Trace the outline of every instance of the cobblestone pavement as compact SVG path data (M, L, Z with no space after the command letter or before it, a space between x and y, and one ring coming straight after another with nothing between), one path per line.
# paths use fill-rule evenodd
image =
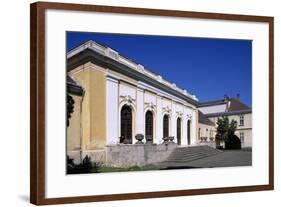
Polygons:
M252 151L250 150L226 150L221 153L207 157L201 159L195 160L181 164L175 163L169 166L164 167L167 169L171 169L190 168L204 168L221 167L242 166L251 166L252 164Z

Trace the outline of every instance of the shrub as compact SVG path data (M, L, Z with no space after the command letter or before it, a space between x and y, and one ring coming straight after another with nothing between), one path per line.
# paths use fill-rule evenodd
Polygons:
M241 149L241 142L239 138L235 135L234 134L230 136L229 136L226 142L225 143L225 149Z
M76 174L91 173L95 173L99 171L100 165L98 163L94 162L92 162L90 157L87 154L82 161L82 163L77 165L75 163L74 165L73 159L70 159L68 155L67 158L67 174Z

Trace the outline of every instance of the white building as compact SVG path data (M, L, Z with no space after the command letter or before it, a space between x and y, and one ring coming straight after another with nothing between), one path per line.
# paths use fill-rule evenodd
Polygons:
M214 123L216 123L218 119L224 116L228 117L230 121L234 119L237 123L237 129L235 133L240 139L242 147L252 147L252 111L250 107L240 101L240 97L238 93L236 98L230 98L226 95L225 95L224 99L205 102L199 104L198 109L210 120Z
M78 83L83 88L84 92L80 115L81 123L72 124L68 131L68 152L73 155L79 151L77 147L71 145L73 139L77 139L77 134L69 132L81 130L81 145L80 149L85 153L92 153L103 150L106 145L119 144L135 144L137 141L135 137L138 134L143 134L145 138L152 138L152 142L158 144L163 143L163 137L174 137L174 141L179 145L187 146L196 144L197 140L197 110L198 100L195 96L180 88L177 85L166 80L159 75L152 72L143 66L132 61L120 55L115 51L110 48L100 45L93 41L89 41L84 44L74 49L67 54L67 65L68 75Z
M71 80L71 84L79 86L83 92L79 96L70 94L75 101L74 111L70 120L70 124L67 130L67 151L69 156L76 157L87 154L95 158L95 160L104 160L106 146L125 144L131 145L137 142L136 135L141 134L145 137L144 142L151 142L155 144L159 144L163 143L163 138L174 138L174 142L181 146L187 146L200 144L203 132L207 141L214 141L215 133L215 126L216 118L225 115L233 116L234 120L239 117L240 125L237 131L244 146L251 146L251 124L249 120L251 119L251 110L243 105L240 101L230 99L199 104L198 100L196 96L179 87L174 83L165 80L160 74L156 74L147 69L142 65L132 61L110 48L100 45L93 41L89 41L72 50L67 55L67 74ZM198 106L202 113L200 120L198 117ZM244 123L240 120L244 117Z

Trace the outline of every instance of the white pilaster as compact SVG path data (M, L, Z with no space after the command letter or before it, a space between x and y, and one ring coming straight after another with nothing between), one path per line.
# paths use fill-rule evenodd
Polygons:
M156 133L155 142L158 144L162 143L163 133L163 124L162 107L162 98L159 96L157 96L157 100L156 115Z
M192 145L196 144L196 136L197 126L196 128L197 124L197 120L198 122L197 117L197 113L196 115L197 111L195 110L194 109L192 113L191 124L191 133L190 131L191 137L191 144L194 144Z
M144 135L145 134L144 127L144 93L143 89L138 88L137 91L137 106L136 119L136 134L138 134L139 133Z
M174 138L175 143L176 141L176 130L177 132L176 126L177 128L176 123L176 106L174 102L172 100L171 105L171 114L170 123L171 121L170 125L171 127L169 136L173 136Z
M107 134L107 144L115 144L119 141L118 134L118 129L119 117L118 112L119 114L118 105L118 80L112 77L108 76L106 82L106 114L107 118L106 121L107 125L106 123L107 130L106 128Z
M184 109L183 117L182 122L183 122L182 127L182 134L181 141L181 145L187 145L187 120L188 122L187 116L186 109Z

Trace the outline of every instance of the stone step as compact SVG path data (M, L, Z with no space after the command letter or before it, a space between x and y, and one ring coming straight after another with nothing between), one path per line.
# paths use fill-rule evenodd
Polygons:
M179 156L173 155L169 156L167 160L179 160L177 159L183 160L188 159L192 157L199 156L205 156L203 157L213 155L218 153L219 152L214 152L212 153L196 153L183 156Z
M178 147L177 146L176 151L180 152L185 151L183 152L188 151L196 151L200 149L201 150L205 150L209 151L218 150L207 146L203 146L201 147Z
M207 152L205 153L213 152L213 150L198 149L199 150L195 150L181 151L176 151L178 150L173 151L173 154L189 154L199 152Z
M206 152L207 153L216 151L218 150L209 150L203 149L191 150L181 151L183 150L179 151L175 149L172 153L175 154L186 154L200 152Z
M200 159L203 158L217 154L219 153L214 153L212 154L198 154L187 157L180 158L172 157L174 158L169 158L165 161L163 162L187 162L192 161L196 159Z
M208 153L221 152L215 149L208 149L210 150L203 149L191 150L181 151L183 150L179 151L176 149L170 154L173 155L180 155L178 156L183 155L188 155L198 153Z
M187 152L180 152L182 153L176 152L173 153L169 156L185 156L192 155L197 153L201 153L199 154L203 153L207 154L212 153L218 153L215 151L207 151L203 150L201 151Z
M197 153L182 154L180 156L177 154L173 154L168 157L169 158L187 158L191 156L200 155L207 155L205 156L213 154L217 154L219 152L195 152Z
M206 157L215 155L219 153L221 153L221 151L210 147L208 146L193 146L189 147L178 147L174 149L174 150L166 160L158 164L164 166L180 165L183 164L199 159L205 158Z

